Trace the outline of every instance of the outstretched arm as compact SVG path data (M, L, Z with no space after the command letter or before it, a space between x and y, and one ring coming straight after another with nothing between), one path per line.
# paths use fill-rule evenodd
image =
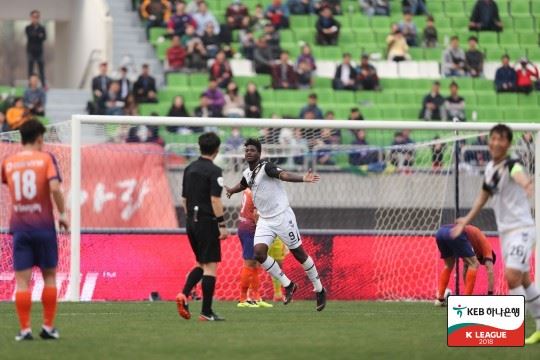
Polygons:
M244 191L248 186L247 182L244 177L243 177L240 183L239 183L231 188L225 186L226 194L227 198L231 198L232 195L240 192Z
M318 174L314 174L310 168L307 173L302 175L298 174L291 173L286 171L283 171L279 173L278 178L283 181L290 182L302 182L315 183L319 181L320 180L320 176Z
M471 209L465 217L460 218L456 220L456 224L451 232L451 236L454 238L458 237L463 231L466 225L468 224L476 217L488 200L490 196L490 194L487 190L483 189L477 197Z

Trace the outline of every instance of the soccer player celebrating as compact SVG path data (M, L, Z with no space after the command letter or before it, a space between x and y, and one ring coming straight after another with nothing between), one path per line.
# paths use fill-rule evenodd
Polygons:
M290 173L279 168L267 161L261 161L261 143L255 139L248 139L245 143L245 159L250 167L244 171L241 182L232 188L225 187L229 198L234 194L250 188L253 194L253 200L259 214L259 218L255 233L254 248L255 258L271 276L279 280L285 289L284 305L289 304L298 286L285 275L277 263L268 253L269 247L277 236L283 240L297 261L301 264L314 287L317 300L316 311L322 311L326 304L326 291L323 287L313 260L304 250L297 225L295 216L290 206L282 181L315 183L319 181L320 177L310 171L303 176Z
M240 300L236 307L243 308L272 307L274 306L262 300L260 295L259 268L259 264L254 258L254 239L257 220L257 211L253 203L252 193L250 189L246 189L243 193L242 203L239 218L238 234L242 248L242 254L244 262L240 277ZM250 293L251 300L248 300L248 289Z
M182 193L184 210L186 214L186 228L188 237L197 262L196 266L190 271L182 292L177 295L176 301L179 315L186 319L190 319L191 315L188 307L187 298L197 283L202 280L202 291L203 295L202 310L198 320L205 321L220 321L225 320L212 310L212 303L215 287L217 266L221 259L221 253L220 240L226 239L228 235L223 215L224 211L221 196L223 184L222 169L215 165L213 161L217 155L221 141L215 133L210 132L201 135L198 141L201 154L200 158L189 165L184 171Z
M494 254L492 251L491 245L487 239L478 228L468 225L465 227L464 232L454 239L451 235L451 231L454 225L443 225L437 232L435 237L440 254L445 263L445 266L439 277L439 283L437 297L435 304L437 306L446 306L445 292L455 263L455 257L463 258L465 268L464 272L465 288L465 295L471 295L474 289L477 270L480 264L486 265L488 273L488 294L492 294L494 283L493 268Z
M29 287L33 265L40 268L44 281L44 286L41 299L43 306L43 325L39 336L44 339L59 339L59 333L54 326L57 304L56 271L58 260L58 250L51 194L59 214L59 227L67 231L68 225L62 192L60 188L61 176L55 157L50 153L42 151L46 129L38 120L30 119L19 128L23 147L22 151L8 157L1 163L1 181L8 186L12 202L12 211L10 223L10 231L13 237L13 256L17 290L15 296L15 303L21 329L15 340L33 340L30 315L32 302Z
M527 307L536 321L536 330L530 337L525 340L526 344L540 343L540 293L530 278L530 258L535 242L535 225L531 213L528 199L533 193L533 185L522 164L507 155L512 143L512 131L507 125L499 124L490 129L489 140L489 151L492 159L486 166L483 186L470 211L465 217L457 219L455 227L451 231L452 237L456 238L463 232L465 228L478 214L491 196L501 242L501 246L505 265L505 276L510 295L521 295L525 296Z

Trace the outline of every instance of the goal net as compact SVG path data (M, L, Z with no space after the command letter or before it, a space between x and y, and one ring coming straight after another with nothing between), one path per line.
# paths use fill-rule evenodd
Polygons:
M311 169L322 176L319 184L285 184L290 203L296 215L305 247L316 261L322 279L332 299L433 299L437 285L437 277L442 266L433 236L439 226L455 220L456 198L463 212L470 207L481 185L483 169L489 158L486 145L487 124L469 128L460 124L445 124L263 119L181 119L146 117L101 117L81 116L68 123L50 126L45 149L54 153L59 160L64 181L63 186L70 204L78 204L72 234L59 236L61 297L69 299L94 300L144 300L154 291L164 299L172 299L183 285L185 275L195 263L184 229L185 218L181 205L182 178L185 167L198 157L197 137L204 131L215 131L223 141L215 163L223 168L225 184L231 186L240 181L242 172L247 166L243 159L243 141L252 136L263 143L263 157L289 171L305 172ZM235 234L241 197L237 195L228 200L223 196L228 227L232 235L222 243L222 261L219 270L216 298L231 300L238 298L240 270L242 266L241 247ZM1 258L0 265L0 300L10 300L14 290L10 238L8 234L9 198L4 187L0 195ZM526 142L522 132L516 132L512 155L520 158L534 174L534 141ZM311 287L299 265L290 256L285 259L284 269L300 286L299 298L312 298ZM489 207L480 214L476 224L487 233L500 256L493 213ZM19 147L16 133L0 134L0 158L17 151ZM261 274L263 298L272 299L272 284L267 274ZM496 293L506 292L500 260L496 269ZM480 271L475 292L485 294L486 276ZM39 291L39 277L35 276L35 294ZM454 171L457 158L459 171Z

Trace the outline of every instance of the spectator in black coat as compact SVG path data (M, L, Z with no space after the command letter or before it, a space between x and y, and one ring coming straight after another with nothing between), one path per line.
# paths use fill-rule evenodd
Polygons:
M324 7L321 13L316 24L317 36L317 43L320 45L337 45L338 41L339 34L340 28L340 24L333 16L331 11L329 7Z
M127 68L125 67L121 67L120 70L120 77L118 81L120 85L120 94L123 100L125 101L128 96L131 92L131 83L129 79L127 77Z
M27 45L26 49L28 62L28 78L34 73L34 64L37 64L41 83L44 88L47 88L45 77L43 54L43 44L46 39L46 30L40 23L40 13L38 10L34 10L30 13L31 23L25 28L25 32L27 39Z
M137 103L157 103L157 92L155 80L152 76L149 75L149 68L148 64L143 64L142 69L142 73L137 80L134 85L133 90Z
M172 104L167 115L169 117L189 117L190 115L185 106L184 100L182 96L175 96L173 100ZM189 129L177 126L166 126L167 131L174 133L186 133Z
M483 76L484 54L477 48L478 44L478 40L475 36L471 36L468 40L469 44L469 49L465 53L465 68L469 76L474 77L478 77Z
M473 31L496 31L498 32L503 30L503 24L500 19L498 8L497 4L492 0L477 0L477 1L474 7L470 18L469 29Z
M510 60L508 55L502 55L502 66L497 69L495 76L495 87L497 92L516 92L516 85L517 77L516 72L512 66L510 66Z
M343 63L337 67L333 81L333 88L336 90L356 90L356 86L355 84L357 76L356 69L352 66L351 61L351 56L348 52L343 55Z
M108 65L106 62L102 62L99 66L99 75L98 75L92 79L92 92L94 97L94 101L99 101L107 92L111 83L112 83L112 79L107 76L108 69Z
M419 118L425 120L429 121L434 120L446 120L446 112L444 109L444 105L445 99L440 93L440 83L437 81L435 81L432 86L431 92L424 97L422 106L422 110L420 111Z
M255 48L254 53L254 62L253 60L254 69L257 74L271 74L271 66L274 59L274 55L272 49L268 45L265 37L261 36Z
M262 114L262 100L256 86L253 82L249 82L247 86L247 90L244 97L245 109L245 113L247 118L260 118Z

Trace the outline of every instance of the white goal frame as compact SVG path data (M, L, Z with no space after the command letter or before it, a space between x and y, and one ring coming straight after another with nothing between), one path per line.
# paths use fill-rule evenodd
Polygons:
M79 301L80 295L80 252L81 230L81 198L72 194L81 194L81 148L82 144L81 131L83 124L108 124L192 126L243 127L292 128L307 128L360 129L401 130L407 129L414 130L469 131L489 131L496 123L483 123L469 122L463 123L441 122L405 121L360 121L326 120L270 119L223 118L154 117L150 116L127 116L73 115L71 119L71 229L70 240L71 244L70 277L66 298L67 301ZM531 131L536 134L535 151L535 170L540 169L540 124L526 123L507 123L515 131ZM540 288L540 242L537 239L535 253L536 285ZM535 176L534 182L535 190L535 214L540 214L540 176ZM540 236L540 220L535 222L537 236Z

